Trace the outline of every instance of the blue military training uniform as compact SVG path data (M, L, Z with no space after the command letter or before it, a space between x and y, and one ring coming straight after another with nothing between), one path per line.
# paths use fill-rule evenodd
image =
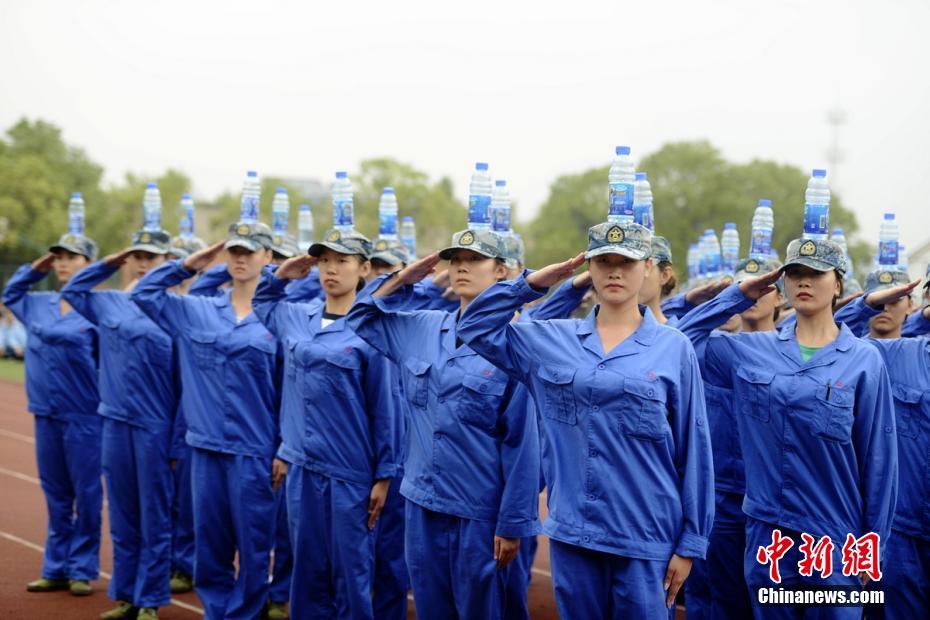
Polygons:
M158 607L170 603L169 583L171 567L173 477L170 465L170 449L179 393L176 356L171 338L141 312L124 291L93 291L95 287L118 271L98 261L73 276L62 292L63 297L83 316L97 327L100 338L100 414L104 419L102 446L102 465L107 484L114 567L108 593L113 600L130 602L137 607Z
M227 292L218 297L176 296L166 290L193 276L179 261L170 261L148 273L135 288L131 298L156 323L176 339L182 383L182 402L188 428L185 439L192 448L192 485L194 493L195 553L195 586L209 618L253 618L259 615L268 595L268 564L273 543L275 498L271 485L272 460L278 446L278 400L279 370L277 341L252 313L238 321ZM237 549L239 558L237 575L232 564Z
M293 615L373 618L371 594L373 583L375 533L368 530L366 522L369 494L374 481L392 478L398 470L396 417L391 364L382 355L347 328L344 318L322 327L323 305L285 302L288 280L277 279L269 270L263 275L252 304L258 317L285 348L285 368L282 392L281 428L282 442L277 456L291 464L287 477L290 523L295 559L290 601Z
M887 371L879 353L856 337L843 325L837 338L803 363L793 325L778 332L737 334L714 333L708 342L705 358L705 381L732 392L746 479L743 509L748 518L744 571L752 596L758 587L770 586L767 567L755 561L757 548L771 544L772 529L779 528L795 536L802 532L818 538L828 535L837 543L835 564L841 565L840 551L848 533L858 537L873 531L887 540L891 525L897 489L897 455L892 394ZM856 586L856 579L836 572L827 580L801 576L793 562L781 562L783 585L806 584ZM756 303L735 290L729 314L741 312ZM855 615L857 608L847 608L834 611L836 616ZM777 608L764 608L765 615L777 614Z
M28 408L35 418L36 455L40 482L47 503L48 521L42 576L47 579L93 580L98 577L102 498L100 451L101 419L97 413L99 402L97 382L98 336L94 326L76 312L60 313L60 294L53 292L29 292L30 288L47 275L26 264L20 267L10 279L3 292L3 302L28 330L25 364Z
M406 556L418 614L422 617L500 617L504 606L503 595L507 570L499 571L493 558L493 537L521 538L538 532L539 436L534 416L527 415L526 391L467 347L456 343L454 312L404 310L414 293L409 285L393 295L379 298L363 292L346 319L348 324L358 335L399 365L409 406L402 495L407 499ZM376 290L388 276L383 276L371 290Z
M603 352L595 325L596 309L584 320L509 322L514 309L542 295L521 278L492 286L471 304L458 324L458 334L488 360L528 386L540 411L553 456L549 484L549 516L542 530L551 537L555 588L560 611L565 617L598 617L623 612L666 617L662 584L667 564L673 553L686 557L704 557L713 518L713 485L711 455L697 361L689 341L677 331L658 324L648 309L641 306L643 320L637 331L611 351ZM621 466L635 485L615 485L617 468Z

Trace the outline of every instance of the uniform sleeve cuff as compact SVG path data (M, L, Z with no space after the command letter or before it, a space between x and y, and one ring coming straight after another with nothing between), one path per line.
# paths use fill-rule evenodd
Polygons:
M680 537L675 549L674 553L682 557L704 559L705 557L708 545L708 538L691 533L683 533Z
M532 273L530 270L524 270L523 274L514 280L512 286L512 293L521 303L528 303L539 299L543 297L549 292L549 288L541 289L537 289L533 287L526 281L526 277Z
M515 523L511 523L498 521L494 535L505 538L520 538L537 535L540 531L540 521L537 519Z
M374 480L380 480L389 479L397 477L398 471L398 465L391 463L379 465L374 472Z

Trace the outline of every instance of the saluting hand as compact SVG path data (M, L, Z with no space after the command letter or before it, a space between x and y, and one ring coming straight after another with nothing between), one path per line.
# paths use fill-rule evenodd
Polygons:
M451 277L447 268L441 271L436 273L433 279L433 285L444 289L449 287L451 282Z
M579 289L590 287L592 282L591 275L589 271L585 271L574 278L572 285L575 289Z
M673 604L681 587L689 575L692 567L693 562L692 558L686 558L673 554L668 566L663 586L667 594L666 601L666 605L669 609Z
M212 245L193 253L183 261L183 267L189 271L200 272L213 262L216 256L224 249L225 241L221 241Z
M538 289L546 289L552 286L570 276L579 267L585 262L585 253L583 252L572 258L563 262L552 264L530 274L526 278L526 282L532 287Z
M739 290L747 297L756 301L777 288L774 285L781 276L781 270L774 270L768 273L748 278L739 283Z
M113 269L118 268L123 265L131 253L129 249L124 249L124 250L107 256L103 258L103 262L106 267Z
M387 279L374 294L374 296L385 296L390 295L404 286L414 284L424 279L425 277L434 272L436 266L441 260L438 253L433 253L412 263L400 271L394 277Z
M368 520L367 524L369 530L373 530L385 504L391 480L390 478L376 481L371 490L368 509Z
M863 292L858 293L841 298L837 301L833 308L834 313L835 313L846 305L850 303L863 295Z
M48 253L37 259L31 264L31 268L36 271L43 273L47 273L51 270L55 256L53 253Z
M307 254L293 257L284 261L275 272L275 276L280 279L301 279L307 276L318 261L318 257Z
M883 307L885 304L892 303L903 297L910 294L919 284L921 280L918 279L912 282L873 292L867 295L865 299L866 304L875 309Z
M713 281L688 291L685 295L685 301L692 305L696 306L711 300L728 287L733 282L728 279L720 279L722 280Z

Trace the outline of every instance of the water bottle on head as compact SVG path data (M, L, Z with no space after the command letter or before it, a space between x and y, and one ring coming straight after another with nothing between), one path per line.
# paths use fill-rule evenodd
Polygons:
M398 205L394 189L393 187L384 187L379 204L379 238L387 240L398 240L397 222L398 214Z
M629 146L617 146L615 150L616 155L609 170L609 202L608 221L616 223L627 223L634 222L633 201L634 195L635 167L630 154L631 150Z
M345 233L354 230L354 211L353 188L346 171L337 171L335 181L332 189L333 211L333 225L335 229Z
M68 207L68 230L69 234L83 236L85 232L85 206L82 194L81 192L72 192Z
M162 206L160 193L156 182L149 182L146 187L143 200L143 229L147 231L161 231L161 214Z
M300 204L298 210L298 248L305 254L313 242L314 225L311 207L309 204Z
M256 224L259 220L259 216L261 188L259 178L256 171L248 171L243 186L240 207L240 222L247 224Z
M289 219L289 197L286 188L282 187L278 187L272 202L272 226L274 235L286 235L288 231Z
M732 221L724 224L724 229L722 234L721 243L722 270L724 274L731 275L735 274L737 265L740 258L740 244L738 232L736 225Z
M884 214L880 229L879 238L879 264L882 266L898 266L898 251L899 232L897 222L894 213L889 212Z
M185 192L182 196L180 203L180 224L179 222L180 237L184 239L191 239L194 235L194 217L195 209L193 199L189 193Z
M909 266L909 262L904 245L900 243L898 245L898 269L903 271L907 271Z
M410 216L405 216L402 221L400 234L402 243L406 246L408 253L411 263L416 257L416 231L414 218Z
M492 183L487 163L477 162L469 186L469 195L468 228L474 230L488 230L492 229L490 208L492 196Z
M491 211L492 227L493 231L505 236L512 234L511 211L509 192L506 185L506 181L502 179L497 179L493 190L491 206Z
M636 172L634 186L633 213L635 223L639 224L654 232L654 220L651 187L645 172Z
M824 240L828 238L829 224L829 211L830 193L829 184L826 178L827 171L823 169L814 169L808 183L805 198L804 223L803 239Z
M719 278L721 274L722 264L721 248L719 240L714 229L707 229L705 232L706 246L706 258L707 262L706 275L711 280Z
M749 257L758 260L764 260L770 256L772 251L772 241L774 225L774 218L770 199L760 199L752 220L752 227L751 244L749 253Z

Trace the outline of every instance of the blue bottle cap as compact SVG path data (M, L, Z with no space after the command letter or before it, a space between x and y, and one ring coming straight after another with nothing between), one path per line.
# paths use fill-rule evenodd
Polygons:
M736 228L736 224L732 222L728 222L724 224L724 229L727 230L731 229L735 230Z
M475 169L481 171L489 170L488 169L488 163L482 162L477 162L475 165Z
M615 149L615 153L618 155L628 155L632 152L629 146L617 146Z
M704 231L704 235L711 235L715 234L715 233L714 229L707 229Z
M773 202L769 199L760 199L758 203L758 207L759 206L771 207L772 203Z
M157 188L157 183L153 181L151 181L147 183L146 189L150 189Z
M310 211L311 209L310 205L308 204L302 204L298 206L300 212L301 211Z
M388 194L394 194L394 188L392 187L384 187L383 189L383 193Z
M257 172L255 171L250 171L252 170L248 171L247 172L247 177L257 177Z
M690 243L692 244L689 244L689 250L696 250L699 248L699 244L694 243Z
M832 236L844 236L844 230L840 228L836 228L832 230Z
M347 172L345 171L337 171L336 174L336 178L347 178Z
M411 216L404 216L403 220L403 223L412 223L414 222L414 218Z
M278 194L287 193L287 191L285 187L277 187L276 192Z
M635 180L638 181L642 181L646 180L646 173L642 172L639 172L635 173Z
M827 171L824 169L813 169L812 172L812 176L816 178L822 178L826 177Z
M72 192L71 197L73 199L78 198L82 198L82 193L80 192Z
M506 186L506 180L501 179L497 179L496 181L495 179L495 186L499 187L503 187Z
M885 213L884 216L884 220L889 221L894 220L895 218L895 214L893 213Z

